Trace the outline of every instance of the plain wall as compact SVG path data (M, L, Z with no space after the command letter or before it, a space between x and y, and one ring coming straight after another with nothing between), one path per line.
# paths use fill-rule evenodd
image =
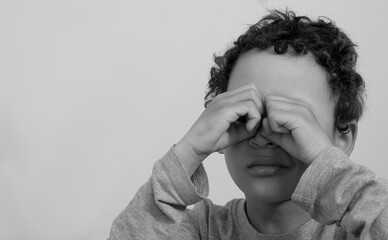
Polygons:
M107 239L113 220L129 202L139 188L150 176L153 163L165 154L173 144L180 140L203 110L203 100L212 60L212 53L221 52L250 25L264 15L266 8L289 7L299 13L314 17L321 15L332 18L359 46L359 69L367 83L367 110L360 124L357 144L352 156L353 161L370 167L381 177L388 178L387 115L388 94L387 67L388 5L384 0L366 1L307 1L200 0L194 1L171 0L125 1L42 1L16 1L0 1L0 239ZM222 155L213 154L205 162L210 182L210 197L215 203L222 204L233 198L243 196L229 177Z

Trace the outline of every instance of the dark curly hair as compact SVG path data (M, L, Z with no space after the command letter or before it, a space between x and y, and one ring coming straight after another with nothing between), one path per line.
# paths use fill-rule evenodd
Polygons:
M356 45L350 39L347 35L336 26L334 22L327 18L321 17L314 21L305 16L297 16L293 11L287 10L283 12L277 10L273 10L258 22L250 26L248 30L235 41L229 49L221 56L214 55L214 60L215 64L211 69L207 92L205 98L205 108L215 96L226 91L231 72L239 56L243 53L255 48L260 49L266 49L272 46L277 54L286 54L289 47L293 48L297 54L304 55L308 53L312 54L318 64L326 70L327 76L327 80L331 90L331 95L337 100L335 109L336 127L342 132L348 130L348 124L352 121L359 121L362 115L364 108L364 103L365 83L361 76L355 69L358 55L355 49Z

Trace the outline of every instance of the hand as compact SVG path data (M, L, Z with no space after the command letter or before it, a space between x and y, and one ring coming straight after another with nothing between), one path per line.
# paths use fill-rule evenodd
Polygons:
M262 119L262 125L259 131L260 134L269 140L281 147L298 160L310 165L313 161L324 149L333 145L329 138L321 127L318 121L308 104L300 100L297 100L275 95L266 95L264 102L267 113L267 118Z
M263 111L263 106L261 97L254 84L250 84L232 91L223 93L215 97L186 134L175 147L177 153L181 160L189 158L198 162L202 162L207 156L214 152L222 150L236 143L255 135L259 125ZM246 117L246 122L237 122L242 117Z

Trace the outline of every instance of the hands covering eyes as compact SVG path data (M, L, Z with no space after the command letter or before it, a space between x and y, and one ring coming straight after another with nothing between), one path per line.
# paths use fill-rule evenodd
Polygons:
M186 134L177 145L183 145L185 150L190 151L189 155L194 157L195 160L201 162L209 155L214 152L222 150L246 139L253 137L257 134L261 135L282 148L294 157L308 164L309 164L326 148L332 145L331 141L323 130L308 104L300 100L292 99L281 96L268 94L263 98L254 85L250 84L228 92L223 93L215 97Z

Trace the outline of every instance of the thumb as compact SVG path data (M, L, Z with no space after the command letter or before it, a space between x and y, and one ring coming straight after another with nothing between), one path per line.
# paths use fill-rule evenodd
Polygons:
M273 143L279 146L281 146L282 142L282 138L284 134L274 132L270 127L269 121L267 117L262 120L262 124L260 129L259 132L262 136L266 138Z
M274 132L271 128L267 117L262 122L262 126L260 130L259 129L259 133L273 143L277 145L282 148L290 154L294 156L295 156L296 152L295 151L295 142L293 136L289 133L280 133Z

